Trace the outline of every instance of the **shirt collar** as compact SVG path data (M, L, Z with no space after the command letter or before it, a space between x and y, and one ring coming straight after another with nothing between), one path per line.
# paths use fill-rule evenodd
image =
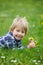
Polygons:
M12 32L9 32L9 34L13 36Z

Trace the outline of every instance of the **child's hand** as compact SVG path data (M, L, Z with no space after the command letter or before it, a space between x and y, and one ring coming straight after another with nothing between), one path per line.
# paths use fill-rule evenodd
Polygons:
M28 43L27 48L32 48L36 47L36 46L35 42L31 39L30 38L29 45Z

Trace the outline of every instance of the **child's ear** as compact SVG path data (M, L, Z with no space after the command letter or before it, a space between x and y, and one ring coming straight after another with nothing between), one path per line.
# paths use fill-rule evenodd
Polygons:
M15 31L13 30L15 29L11 29L11 32Z

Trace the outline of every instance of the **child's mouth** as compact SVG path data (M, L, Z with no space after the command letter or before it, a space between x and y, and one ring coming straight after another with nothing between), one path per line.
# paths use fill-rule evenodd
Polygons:
M17 38L22 38L22 36L17 36L16 34Z

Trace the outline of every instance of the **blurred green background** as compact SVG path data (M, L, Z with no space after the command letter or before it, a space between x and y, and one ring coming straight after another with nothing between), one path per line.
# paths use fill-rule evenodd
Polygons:
M12 23L14 18L18 15L21 17L25 17L24 16L26 17L28 22L29 22L29 29L27 35L23 38L22 43L23 41L23 45L27 45L28 39L29 38L31 37L35 39L37 43L38 46L42 46L40 47L41 51L41 54L43 52L42 47L43 49L43 0L0 0L0 36L2 36L8 32L9 30L9 28ZM40 54L39 55L42 57ZM24 50L23 52L25 52ZM34 52L30 52L32 53ZM30 65L32 65L31 63ZM36 49L37 49L37 48L36 47ZM39 51L39 53L40 53L40 52ZM34 55L35 54L33 54L33 55ZM28 58L28 55L27 56ZM30 57L31 59L31 56ZM23 58L22 57L22 59L23 59ZM41 65L41 64L40 63L40 65Z

